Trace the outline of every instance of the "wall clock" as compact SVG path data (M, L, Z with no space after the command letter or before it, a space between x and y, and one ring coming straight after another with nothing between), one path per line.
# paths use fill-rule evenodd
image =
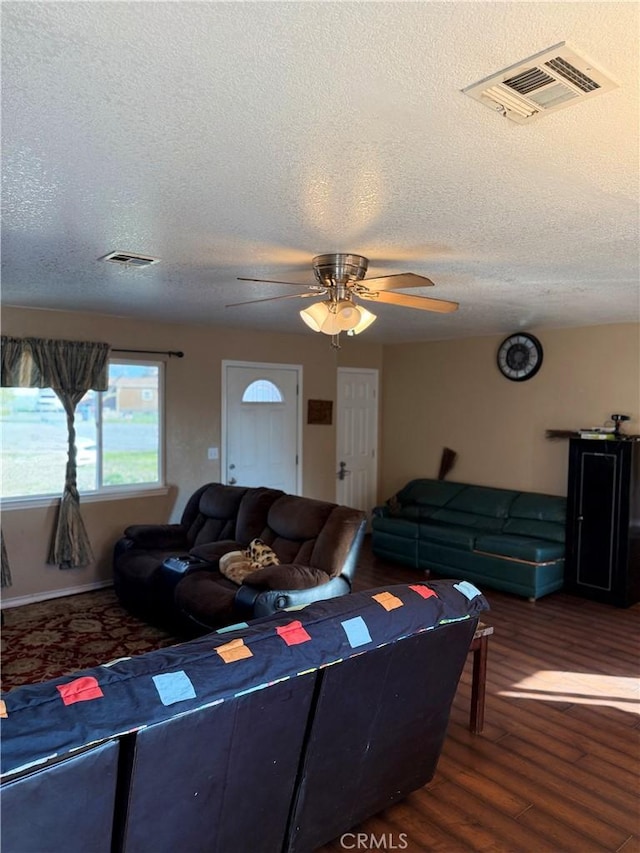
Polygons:
M523 381L531 378L539 371L543 358L543 350L540 341L533 335L526 333L516 333L507 337L500 345L497 355L498 368L505 377L513 381Z

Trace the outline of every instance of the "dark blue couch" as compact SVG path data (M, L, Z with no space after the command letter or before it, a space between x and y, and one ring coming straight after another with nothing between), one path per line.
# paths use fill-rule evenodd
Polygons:
M416 568L429 570L446 577L462 577L482 587L489 587L517 594L533 600L562 588L564 571L566 501L564 497L427 479L416 479L411 481L383 506L374 508L372 526L372 548L375 555Z
M3 695L2 745L3 783L0 789L3 853L242 853L309 852L429 781L434 773L445 735L451 704L480 613L489 606L477 589L465 582L442 581L387 587L320 602L201 637L197 640L39 684L17 688Z

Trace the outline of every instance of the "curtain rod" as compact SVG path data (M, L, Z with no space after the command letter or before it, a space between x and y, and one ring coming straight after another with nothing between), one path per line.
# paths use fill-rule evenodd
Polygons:
M184 352L180 351L160 351L152 350L132 349L126 348L128 349L112 349L112 352L125 353L134 353L151 354L166 355L171 357L184 358Z

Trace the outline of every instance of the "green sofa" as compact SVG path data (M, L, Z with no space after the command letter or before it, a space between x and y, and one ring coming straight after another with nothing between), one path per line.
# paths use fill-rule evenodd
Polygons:
M440 575L466 579L482 588L489 587L520 595L533 600L562 588L565 550L565 517L566 501L564 497L428 479L414 479L383 505L374 508L372 524L372 549L376 556L418 569L426 569Z

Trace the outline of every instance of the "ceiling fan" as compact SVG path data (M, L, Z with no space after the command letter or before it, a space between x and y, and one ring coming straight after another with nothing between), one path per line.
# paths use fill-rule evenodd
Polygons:
M405 273L374 277L364 280L369 262L367 258L360 255L348 253L329 253L314 257L312 263L316 284L304 284L281 281L239 277L238 280L279 284L305 288L307 292L252 300L230 304L225 307L236 307L242 305L286 299L303 299L326 296L324 300L315 303L300 312L301 318L312 330L332 336L332 345L339 348L339 333L345 330L350 335L356 335L368 328L377 318L374 314L358 304L355 298L433 312L448 313L457 310L459 303L443 300L392 292L398 289L433 286L433 282L429 278L413 273Z

